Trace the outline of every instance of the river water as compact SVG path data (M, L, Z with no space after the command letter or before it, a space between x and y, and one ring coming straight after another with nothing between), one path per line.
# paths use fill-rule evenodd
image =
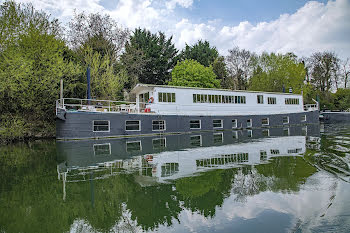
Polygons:
M311 125L302 127L259 129L151 137L84 141L61 141L49 140L0 146L0 232L184 232L350 232L350 125Z

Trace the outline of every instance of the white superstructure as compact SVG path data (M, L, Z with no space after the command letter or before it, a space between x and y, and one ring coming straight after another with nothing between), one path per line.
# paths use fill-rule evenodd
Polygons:
M304 108L302 95L297 94L245 91L235 90L237 91L219 89L197 88L138 84L132 91L136 96L136 105L139 106L139 103L145 102L147 103L145 107L148 111L164 115L251 115L272 114L291 113L304 112Z

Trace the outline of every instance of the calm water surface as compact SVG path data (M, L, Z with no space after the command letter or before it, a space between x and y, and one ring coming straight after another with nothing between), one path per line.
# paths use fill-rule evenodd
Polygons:
M327 126L315 126L250 130L137 138L89 141L39 141L0 147L0 232L183 232L350 232L350 125L329 125Z

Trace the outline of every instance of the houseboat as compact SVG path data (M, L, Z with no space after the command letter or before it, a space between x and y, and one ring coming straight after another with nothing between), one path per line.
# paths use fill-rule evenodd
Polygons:
M302 95L287 93L279 93L216 89L138 84L132 90L130 94L134 97L135 102L128 102L104 100L62 98L56 101L56 139L93 139L116 137L122 137L149 136L157 134L171 134L204 131L219 131L237 129L246 129L268 127L279 127L294 125L317 124L319 119L318 104L304 105Z

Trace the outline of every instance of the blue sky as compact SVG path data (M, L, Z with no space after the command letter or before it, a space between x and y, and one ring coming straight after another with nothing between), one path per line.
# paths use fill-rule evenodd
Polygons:
M71 20L74 12L99 13L108 14L123 26L132 30L136 27L146 28L154 32L160 31L165 32L167 36L173 36L173 41L179 50L187 44L194 44L200 39L209 41L212 45L217 47L221 54L225 55L229 49L238 46L259 53L264 51L280 53L293 52L300 56L308 56L314 52L321 51L334 51L342 58L350 57L350 0L321 0L315 1L295 0L207 0L69 0L15 0L19 2L32 2L35 8L43 10L51 14L65 24Z

